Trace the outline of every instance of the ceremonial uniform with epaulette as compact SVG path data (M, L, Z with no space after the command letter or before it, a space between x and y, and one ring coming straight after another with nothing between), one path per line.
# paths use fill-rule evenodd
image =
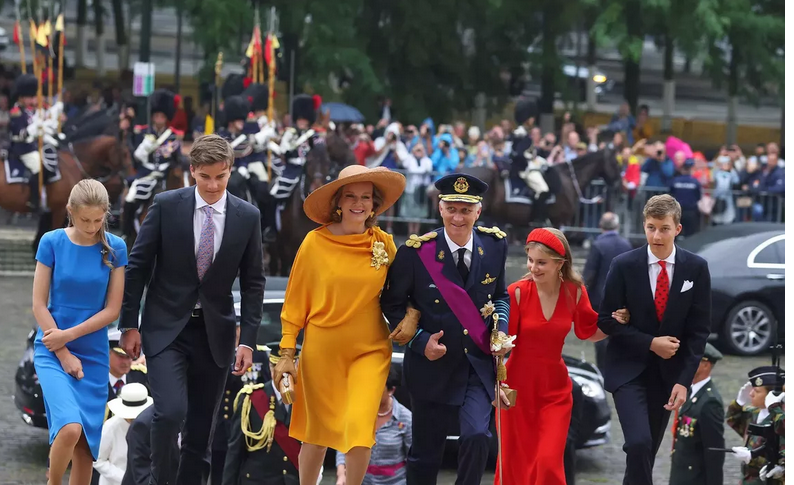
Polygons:
M140 204L147 201L154 196L155 188L159 182L165 180L171 168L180 164L182 159L181 144L183 136L182 132L168 126L175 113L179 98L169 91L162 89L155 91L150 97L150 110L153 117L158 113L164 115L165 124L140 125L134 126L132 144L134 148L133 152L136 174L128 179L129 189L125 198L125 219L126 233L131 233L132 224L135 212Z
M412 398L413 428L413 444L409 453L407 471L408 483L424 484L435 483L443 454L450 416L458 416L460 426L458 484L479 484L485 468L489 447L489 427L496 382L496 368L490 345L490 338L495 313L499 315L498 330L507 333L509 305L504 273L507 250L506 234L497 228L480 227L474 229L462 248L441 228L421 236L413 235L398 251L390 270L381 299L381 306L392 330L400 331L400 324L411 306L421 313L416 332L407 346L403 363L404 379ZM451 174L438 180L435 185L439 189L443 216L457 225L474 222L454 222L473 214L449 216L453 210L474 210L479 214L482 195L488 188L487 184L469 175ZM426 349L431 339L447 347L443 356L431 361L426 355Z
M298 459L301 443L288 435L292 407L284 404L272 379L264 383L248 382L238 393L234 401L234 409L223 475L222 485L239 485L246 484L269 485L299 485ZM271 366L275 365L280 357L280 348L277 342L267 344L271 351L269 359ZM301 349L296 348L296 357Z
M119 397L122 386L132 383L139 383L144 385L148 389L148 381L147 368L145 364L132 364L126 374L117 378L111 373L109 377L108 388L108 402ZM119 346L120 332L112 329L109 333L109 342L110 352L129 360L129 358L125 351ZM105 412L105 421L113 415L107 406Z
M749 381L739 392L738 398L729 405L727 413L727 424L746 440L744 448L734 448L734 452L742 461L742 485L781 485L782 481L775 478L762 479L759 472L768 464L767 453L774 444L769 442L764 437L752 433L753 425L773 427L773 417L766 407L753 407L745 394L747 387L759 388L764 387L771 392L783 390L785 375L782 370L775 366L763 366L748 372Z
M230 372L216 418L214 433L212 442L211 471L211 483L221 483L228 446L229 438L233 432L233 419L235 397L245 386L262 382L268 379L270 375L268 364L268 346L258 345L252 355L252 364L246 373L241 376L236 376Z
M724 448L724 404L715 384L709 377L694 383L690 389L688 398L678 413L673 428L673 443L670 485L723 485L723 466L725 457L723 452L713 450ZM722 354L710 344L707 343L702 360L714 364L722 359Z

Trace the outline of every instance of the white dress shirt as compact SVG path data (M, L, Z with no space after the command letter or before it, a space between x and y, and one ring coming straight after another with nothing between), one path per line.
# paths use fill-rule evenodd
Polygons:
M444 230L444 235L449 248L453 255L455 266L458 262L458 250L462 248L466 249L464 257L464 262L469 270L471 267L471 260L473 252L473 237L470 236L468 242L464 246L460 246L453 242Z
M98 456L93 466L99 474L99 485L120 485L127 467L127 450L128 450L126 438L130 425L126 420L117 416L113 416L106 421L102 428L101 438Z
M696 383L692 384L690 393L689 397L690 401L705 385L709 383L711 379L710 376Z
M648 269L652 294L655 298L657 280L661 270L661 265L657 263L661 260L651 253L650 246L649 245L647 250L648 256ZM676 248L674 244L671 254L663 260L666 261L666 269L668 277L668 282L670 286L672 285L675 262Z
M213 209L214 237L214 244L213 261L220 248L225 226L227 199L227 194L225 190L220 200L213 204L209 204L200 197L198 189L194 189L196 205L193 217L194 245L194 251L197 255L199 246L202 228L206 218L203 207L210 205Z

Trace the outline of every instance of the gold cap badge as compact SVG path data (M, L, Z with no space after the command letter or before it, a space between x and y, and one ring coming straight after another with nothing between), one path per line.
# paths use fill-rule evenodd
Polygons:
M456 181L453 186L453 188L457 193L461 193L462 194L467 192L469 188L469 186L468 182L465 177L459 177Z

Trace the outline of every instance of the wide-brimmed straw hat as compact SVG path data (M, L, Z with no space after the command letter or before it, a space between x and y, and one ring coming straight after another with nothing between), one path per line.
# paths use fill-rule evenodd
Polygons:
M109 401L107 405L111 412L115 415L125 419L134 419L144 410L153 404L153 400L148 394L148 390L143 384L137 383L129 383L122 387L118 398Z
M304 211L311 220L319 224L326 224L332 222L331 215L332 211L331 202L337 191L345 185L362 182L372 182L384 200L375 212L379 215L389 209L399 198L405 189L406 179L404 175L383 167L369 168L359 165L352 165L344 168L339 174L337 179L320 187L311 193L304 201Z

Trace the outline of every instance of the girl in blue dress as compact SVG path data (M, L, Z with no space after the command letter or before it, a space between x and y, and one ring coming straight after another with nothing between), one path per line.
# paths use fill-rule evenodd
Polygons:
M60 484L68 465L72 463L70 485L88 485L91 479L93 463L98 455L109 377L109 354L107 326L118 318L122 302L124 282L124 268L127 263L126 246L122 239L106 231L106 217L109 206L108 192L99 181L82 179L72 190L68 201L69 227L48 232L41 239L36 256L37 262L33 286L33 314L40 328L35 340L34 365L42 388L49 430L50 452L50 466L48 484Z

